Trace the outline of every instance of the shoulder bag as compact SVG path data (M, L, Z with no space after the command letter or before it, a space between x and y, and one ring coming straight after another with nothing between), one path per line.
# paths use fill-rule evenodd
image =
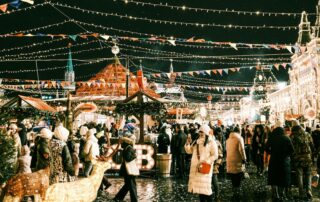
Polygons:
M203 162L199 162L197 167L198 172L204 174L209 174L211 169L211 164L208 163L204 161ZM198 161L200 161L200 155L199 148L199 144L197 144L197 155Z

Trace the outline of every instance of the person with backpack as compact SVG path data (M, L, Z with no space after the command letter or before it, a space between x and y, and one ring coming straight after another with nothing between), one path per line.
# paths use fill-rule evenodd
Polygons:
M292 142L294 147L293 160L294 166L296 170L297 174L297 179L299 190L299 196L301 198L305 198L304 187L306 187L306 195L308 199L312 199L311 180L311 168L313 164L312 157L313 152L314 148L312 138L310 134L304 131L302 127L299 125L297 125L292 127Z

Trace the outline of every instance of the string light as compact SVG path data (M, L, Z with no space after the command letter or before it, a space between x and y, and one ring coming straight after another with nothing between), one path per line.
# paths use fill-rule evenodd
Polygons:
M145 6L160 7L168 8L172 9L186 11L184 10L191 11L199 12L220 14L229 13L239 15L248 15L252 16L256 15L267 16L276 16L274 17L281 16L291 16L295 17L301 15L301 13L278 12L271 12L249 11L245 11L230 9L221 10L217 9L198 8L190 7L186 7L185 5L181 6L168 5L168 3L164 4L160 3L159 4L155 3L143 2L132 0L121 0L119 1L124 1L126 4L131 3L137 5ZM316 13L309 13L309 15L316 15Z
M25 68L25 67L18 70L6 70L0 71L0 74L18 74L25 73L36 72L37 70L32 68L28 69ZM99 59L95 61L91 61L86 63L79 64L75 64L72 66L77 67L78 67L86 65L99 63L104 61L113 60L115 59L113 58L102 58L104 59ZM66 68L65 64L64 66L60 66L44 68L38 69L38 71L52 71L60 69L64 69Z
M16 10L13 10L2 13L0 13L0 16L5 15L7 15L21 12L36 9L34 8L42 7L49 4L49 2L45 2L43 3L38 4L31 6L29 6L25 8L21 8Z
M124 33L141 36L147 36L152 39L154 38L158 38L166 40L171 39L172 36L161 35L157 34L152 34L137 32L127 30L117 29L112 27L108 27L101 25L74 20L74 22L82 25L89 26L102 29L108 31L110 30L122 33ZM278 45L279 47L292 46L295 44L278 44L280 43L274 44L263 43L261 44L253 43L249 43L237 42L239 43L232 42L235 44L239 46L241 46L238 48L250 48L250 50L252 45L252 48L266 48L266 46ZM232 48L229 44L231 43L229 42L219 42L206 40L200 43L202 44L219 45L220 43L221 47L223 45L229 46L227 48ZM196 41L194 42L188 42L188 39L184 38L175 38L176 41L180 43L197 43ZM246 47L240 47L243 46L248 46Z
M57 38L59 39L54 39L46 41L44 41L40 43L34 43L30 45L28 45L16 47L11 48L3 49L0 50L0 53L5 52L9 52L15 50L22 50L30 48L33 48L38 46L47 45L52 43L61 41L65 39L66 38Z
M17 56L25 56L41 54L45 53L56 52L54 51L68 50L69 48L65 46L63 47L55 48L43 50L41 51L37 51L25 53L21 53L17 54L7 55L0 57L0 59L8 58ZM92 44L92 43L96 43L98 42L97 40L93 40L93 41L86 42L78 44L73 45L73 47L80 47ZM65 54L67 53L62 53ZM21 58L23 57L19 57Z
M206 27L226 28L239 29L276 29L285 31L286 30L294 30L298 29L298 26L270 26L265 25L261 26L245 25L227 25L223 24L207 23L200 23L188 22L174 21L155 19L143 17L139 17L126 15L121 15L117 13L107 13L96 11L84 9L78 7L72 6L66 4L54 3L49 3L52 5L61 7L75 10L80 11L84 13L92 14L101 16L110 17L108 16L116 17L121 19L122 18L132 20L138 20L151 23L162 24L185 26Z

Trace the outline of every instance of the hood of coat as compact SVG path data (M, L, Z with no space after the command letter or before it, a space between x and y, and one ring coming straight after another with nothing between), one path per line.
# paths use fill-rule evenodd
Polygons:
M240 134L235 132L231 132L229 136L229 138L232 138L237 139L241 138L241 135Z

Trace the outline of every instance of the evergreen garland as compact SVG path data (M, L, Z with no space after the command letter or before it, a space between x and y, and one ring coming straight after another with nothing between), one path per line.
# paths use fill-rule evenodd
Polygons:
M120 114L123 115L131 115L138 116L142 113L144 114L156 116L163 117L165 116L167 112L166 108L164 104L159 102L150 102L140 103L134 102L131 102L127 103L118 103L116 106L115 112Z
M1 158L0 165L0 185L4 183L14 175L15 175L14 171L15 171L14 167L16 166L13 161L13 160L15 157L16 153L16 149L14 145L14 141L13 139L8 137L3 131L0 131L0 160Z

